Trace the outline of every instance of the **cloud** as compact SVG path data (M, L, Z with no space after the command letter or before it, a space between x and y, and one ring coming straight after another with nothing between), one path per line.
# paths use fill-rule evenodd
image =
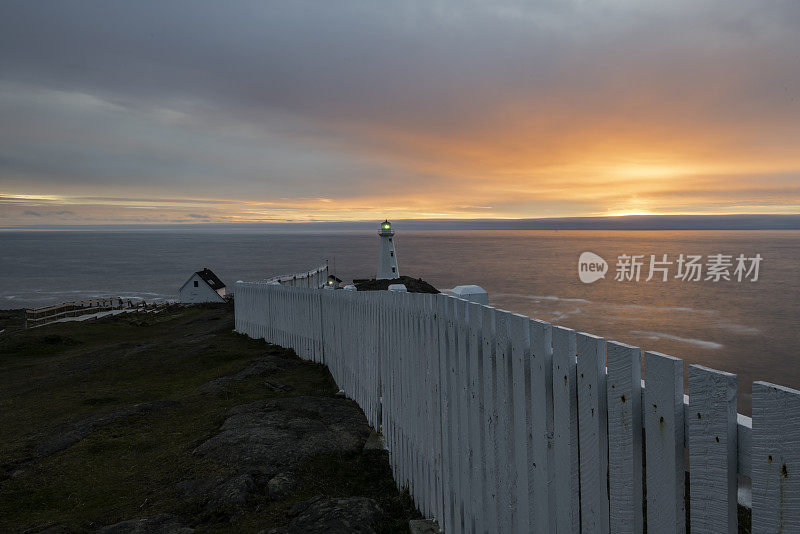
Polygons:
M422 1L238 2L234 5L200 1L114 3L91 1L19 2L5 7L0 31L0 191L5 194L53 193L71 197L198 199L222 203L209 217L239 217L271 217L294 210L297 217L369 215L374 211L412 216L556 216L632 211L691 212L798 211L800 74L799 3L777 0L765 8L744 0L652 2L547 0L539 2ZM148 208L137 200L138 212Z

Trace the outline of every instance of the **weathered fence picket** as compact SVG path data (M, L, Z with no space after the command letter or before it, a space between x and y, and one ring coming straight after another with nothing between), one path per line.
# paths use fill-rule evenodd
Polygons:
M504 310L494 310L495 322L495 384L497 427L496 431L497 447L495 452L498 475L498 514L499 532L513 532L516 492L516 478L512 437L513 407L512 390L510 386L511 327L512 314Z
M471 479L470 452L471 448L470 437L471 437L469 416L472 410L471 399L469 394L470 364L469 352L470 330L468 302L464 300L454 299L456 305L458 353L456 358L457 366L457 390L459 402L458 418L459 454L459 470L460 506L462 517L463 532L473 532L473 513L471 494L472 490Z
M484 460L485 456L484 437L484 422L483 415L484 409L483 392L483 351L482 328L483 306L469 301L468 305L469 337L468 343L469 357L469 367L468 394L470 399L469 424L469 482L471 489L471 497L470 506L472 513L471 532L482 533L487 531L483 510L487 503L485 484Z
M529 365L527 369L525 382L529 383L527 407L529 413L528 432L531 437L528 444L529 456L527 463L529 480L527 491L531 499L530 520L530 531L539 532L553 532L554 528L552 513L555 501L555 494L550 491L554 476L553 423L553 406L552 373L553 365L551 325L543 321L527 319L526 323L529 330L530 350Z
M470 523L468 516L470 512L469 501L468 467L466 462L468 450L466 439L468 435L466 424L466 416L469 409L466 397L466 366L468 359L461 356L467 354L466 342L467 338L468 318L466 314L466 301L452 299L454 349L451 362L451 373L454 411L453 416L453 443L455 458L453 459L455 479L456 520L458 524L457 532L467 532L467 524Z
M496 452L498 447L497 424L497 384L495 379L497 366L496 355L495 309L488 306L482 306L481 328L483 367L484 414L484 449L483 453L485 493L487 499L484 511L484 523L488 532L498 532L500 527L498 516L499 510L499 477Z
M531 400L528 376L531 368L530 333L529 318L516 314L509 314L508 319L510 342L510 351L509 355L510 371L509 386L511 390L512 406L510 425L510 445L513 455L511 459L513 486L516 491L514 498L515 505L512 511L513 532L529 532L533 526L529 525L531 509L529 479L530 473L528 468L514 469L514 466L531 466L534 461L531 445L530 410Z
M575 331L555 326L552 330L553 368L552 377L554 420L554 456L553 471L555 512L553 516L556 531L560 533L580 533L580 527L578 420L576 361L577 349Z
M736 410L736 376L697 365L691 365L689 372L690 410L688 439L690 458L690 500L691 530L692 534L705 533L737 533L737 504L736 447L737 443Z
M441 436L441 449L440 454L442 473L442 501L443 509L440 518L442 528L449 532L454 532L454 528L453 475L453 466L449 459L452 452L451 440L452 426L451 398L449 360L451 349L451 304L445 296L437 295L436 300L438 316L439 351L438 360L438 365L441 394L440 414Z
M609 506L607 481L608 469L607 404L605 366L606 346L604 339L588 334L580 333L577 337L577 380L579 425L581 506L581 531L602 534L609 534Z
M764 382L754 382L753 387L753 443L752 456L753 466L752 489L752 532L756 534L779 532L800 532L800 422L796 416L800 411L800 391Z
M652 352L644 353L643 368L639 349L450 296L384 292L334 291L260 283L236 284L236 331L294 349L301 358L326 364L339 387L361 406L369 423L383 434L396 484L408 490L424 515L436 518L445 533L493 533L497 532L588 533L630 532L685 533L684 447L689 448L691 532L736 532L737 476L752 477L753 532L796 532L800 524L800 392L761 382L753 384L753 419L736 414L736 376L695 365L689 367L689 397L683 394L683 365L680 359ZM643 515L642 456L644 450L647 488L646 526Z
M685 493L684 442L683 365L680 359L653 352L645 352L645 384L643 415L646 439L647 491L647 518L648 534L685 533Z
M641 383L640 353L638 348L612 341L606 344L608 374L607 383L609 490L609 501L610 507L609 526L612 533L641 533L643 528L642 507L642 464Z

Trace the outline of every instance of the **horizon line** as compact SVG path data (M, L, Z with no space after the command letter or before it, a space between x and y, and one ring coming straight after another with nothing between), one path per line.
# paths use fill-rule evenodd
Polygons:
M399 224L410 230L800 230L800 214L735 214L669 215L643 214L639 215L614 215L567 217L527 218L406 219L392 219L395 225ZM287 219L282 221L271 221L233 222L171 221L163 223L123 223L40 225L16 225L0 226L0 231L77 231L150 230L256 229L262 228L287 229L317 228L324 225L333 225L332 230L353 230L370 229L381 221L375 220L323 220L301 221Z

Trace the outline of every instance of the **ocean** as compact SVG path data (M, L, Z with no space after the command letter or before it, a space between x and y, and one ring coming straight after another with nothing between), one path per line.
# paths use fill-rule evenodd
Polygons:
M695 363L739 374L739 412L749 413L751 382L764 380L800 389L798 310L800 306L800 230L765 231L405 231L398 227L395 240L400 273L423 278L441 290L462 284L478 284L488 291L491 305L567 327L682 358L687 366ZM345 281L376 276L378 233L361 231L321 231L284 233L248 231L136 231L54 231L0 232L0 309L35 307L101 296L133 297L148 300L176 298L178 289L192 272L208 266L232 289L236 280L258 280L285 273L300 272L328 262L334 272ZM593 252L609 264L605 277L587 285L578 278L578 260L583 252ZM680 256L700 256L701 280L676 278ZM634 269L624 269L624 280L616 280L617 269L640 262L641 273L637 282ZM651 254L659 264L649 281ZM741 254L745 271L735 270ZM758 263L758 278L754 280L753 263Z

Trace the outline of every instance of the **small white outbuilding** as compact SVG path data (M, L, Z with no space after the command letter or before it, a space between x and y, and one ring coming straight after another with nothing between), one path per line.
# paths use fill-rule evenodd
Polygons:
M475 285L461 285L448 290L442 291L454 297L485 305L489 305L488 294L482 287Z
M205 268L202 270L194 273L183 285L179 290L179 299L181 303L194 303L225 302L226 286L210 269Z

